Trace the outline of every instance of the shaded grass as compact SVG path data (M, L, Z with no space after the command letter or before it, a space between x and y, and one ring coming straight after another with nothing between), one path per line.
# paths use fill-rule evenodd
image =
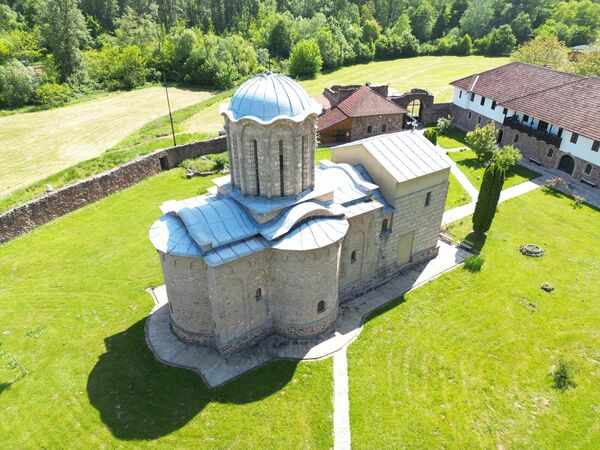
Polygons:
M448 194L447 194L445 210L449 210L469 203L472 200L470 196L451 172L449 175L449 183Z
M462 150L457 152L448 152L448 156L455 161L461 170L478 190L480 189L485 169L484 164L480 161L472 150ZM511 168L507 171L506 178L503 189L505 189L527 181L532 180L542 175L525 167L517 165Z
M369 319L360 337L348 350L349 365L352 437L354 448L395 448L400 443L407 448L600 448L600 431L596 411L600 404L600 385L598 381L600 326L600 300L598 296L600 264L596 243L600 242L599 213L586 206L573 212L570 198L548 196L538 190L502 204L485 244L486 262L478 273L455 270L406 295ZM552 375L561 359L568 359L577 369L574 378L577 387L561 392L554 389ZM543 258L528 258L520 254L517 247L524 242L539 243L547 252ZM471 227L470 217L451 227L457 236L467 236ZM548 280L557 289L551 294L541 291L540 285Z
M437 140L437 144L445 149L449 149L467 146L465 139L466 133L459 129L455 127L451 127L446 135L438 135Z
M332 446L332 376L330 360L304 364L283 361L270 364L214 391L209 391L197 375L190 371L158 364L144 342L144 321L153 303L145 288L163 283L158 256L148 240L148 228L160 214L159 205L168 199L185 198L205 192L211 184L211 176L185 180L182 168L178 168L148 179L132 187L58 219L0 247L0 375L0 412L0 440L6 448L62 448L67 444L80 448L135 448L152 444L162 448L185 447L222 448L291 448L308 447L327 448ZM19 368L11 365L10 355L14 355L30 374L23 376Z

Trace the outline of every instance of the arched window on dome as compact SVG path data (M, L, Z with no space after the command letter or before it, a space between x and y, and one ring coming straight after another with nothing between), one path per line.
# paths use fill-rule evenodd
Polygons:
M283 144L283 140L279 140L279 157L280 179L280 193L282 197L285 195L284 182L284 165Z
M253 141L253 153L255 170L256 182L256 190L257 196L260 196L260 186L259 173L258 152L257 140L255 138Z
M301 139L301 159L302 165L301 170L302 188L303 190L306 183L305 176L306 163L307 157L305 153L306 151L306 147L305 143L307 138L303 135Z

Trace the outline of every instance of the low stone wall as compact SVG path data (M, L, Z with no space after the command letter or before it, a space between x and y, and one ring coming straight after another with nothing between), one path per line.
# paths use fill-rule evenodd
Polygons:
M105 172L37 198L23 205L15 207L0 215L0 244L7 242L30 231L39 226L121 190L134 185L146 178L177 166L183 160L200 156L205 154L218 153L226 150L226 142L225 135L215 138L174 147L157 151Z

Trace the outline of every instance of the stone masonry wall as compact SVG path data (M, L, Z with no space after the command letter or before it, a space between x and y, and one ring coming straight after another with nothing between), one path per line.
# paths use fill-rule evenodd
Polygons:
M165 149L146 155L108 171L55 191L17 207L0 214L0 244L7 242L30 231L39 226L121 190L134 185L149 177L177 166L183 160L206 154L222 152L226 149L225 137L221 136L216 138Z
M463 131L468 132L474 130L477 126L484 127L489 122L494 122L499 129L500 124L484 116L457 106L452 104L449 109L450 115L454 117L454 125Z
M402 131L403 119L404 114L389 114L391 115L357 117L353 118L351 132L351 139L352 141L386 133ZM372 133L367 133L368 125L372 125ZM382 127L385 123L386 127L386 131L382 133Z

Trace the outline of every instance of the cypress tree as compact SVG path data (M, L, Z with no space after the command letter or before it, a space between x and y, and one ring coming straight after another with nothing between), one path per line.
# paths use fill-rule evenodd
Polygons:
M505 169L497 164L491 163L485 170L479 195L472 220L473 224L473 231L480 233L485 233L490 229L497 207L505 178Z

